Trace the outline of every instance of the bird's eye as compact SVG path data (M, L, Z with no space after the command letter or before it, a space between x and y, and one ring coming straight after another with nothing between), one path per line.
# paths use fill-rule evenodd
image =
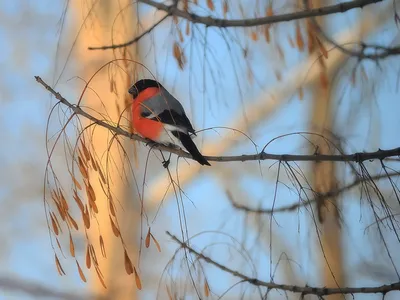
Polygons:
M134 84L128 91L133 97L135 99L138 95L138 90Z

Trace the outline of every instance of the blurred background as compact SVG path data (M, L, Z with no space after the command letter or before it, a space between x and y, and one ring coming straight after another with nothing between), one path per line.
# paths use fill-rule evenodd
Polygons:
M360 162L302 160L301 155L346 154L399 147L399 62L398 1L305 1L314 8L323 7L328 15L295 19L296 14L306 10L303 0L179 1L176 8L168 9L172 2L87 0L53 1L0 0L0 217L0 299L300 299L299 287L344 288L328 297L323 289L304 295L304 299L382 299L382 294L347 293L346 287L377 287L400 282L398 221L399 205L398 189L399 161L397 156ZM163 168L160 152L94 124L83 116L76 115L37 82L33 76L38 76L70 102L98 119L131 132L128 88L139 78L155 78L180 100L198 133L195 141L204 156L220 156L265 153L300 155L295 160L211 161L212 167L201 167L195 162L172 155L169 170ZM214 19L244 20L286 15L285 22L229 25ZM400 292L391 290L384 299L397 299ZM288 285L273 290L264 282ZM192 14L211 17L193 22Z

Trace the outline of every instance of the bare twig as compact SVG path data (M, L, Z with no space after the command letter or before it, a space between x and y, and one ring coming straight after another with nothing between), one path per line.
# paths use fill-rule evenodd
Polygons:
M249 277L244 274L239 272L219 263L207 256L195 250L186 243L181 241L174 235L167 231L167 235L171 237L175 242L179 244L181 248L187 249L190 253L221 270L241 279L255 286L261 286L270 289L277 289L305 295L309 294L316 295L321 297L326 295L341 294L350 294L361 293L359 294L387 293L391 291L400 290L400 282L396 282L392 284L373 287L359 287L333 288L301 286L289 285L263 281L256 278Z
M142 38L148 34L153 30L166 19L168 18L169 14L167 14L158 21L152 25L149 29L146 30L136 37L131 40L124 43L112 45L96 47L88 47L88 50L100 50L113 49L125 47L129 46L137 42Z
M320 161L353 162L360 162L377 159L382 160L388 157L400 156L400 147L399 147L388 150L380 150L373 152L360 152L352 154L326 155L313 154L309 155L272 154L263 152L255 154L232 156L205 156L207 160L219 162L235 162L270 160L283 161ZM46 88L58 100L72 110L75 114L80 115L90 120L96 124L118 134L140 142L148 143L150 141L144 138L143 138L136 134L132 134L121 128L111 125L104 121L98 119L83 110L78 106L74 105L67 100L60 94L53 89L38 76L35 76L36 81ZM156 145L151 148L173 153L181 157L188 158L192 158L190 154L180 149L169 147L162 145Z

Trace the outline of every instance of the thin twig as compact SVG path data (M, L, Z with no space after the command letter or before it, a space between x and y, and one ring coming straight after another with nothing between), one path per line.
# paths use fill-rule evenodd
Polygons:
M165 15L165 16L155 23L148 29L136 37L131 40L124 43L112 45L96 47L88 47L88 50L103 50L120 48L129 46L137 42L146 35L148 34L166 19L168 18L169 14Z

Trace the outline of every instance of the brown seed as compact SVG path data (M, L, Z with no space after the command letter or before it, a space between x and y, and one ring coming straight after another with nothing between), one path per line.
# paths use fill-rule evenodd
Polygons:
M190 34L190 23L188 20L186 23L186 28L185 33L188 37Z
M52 214L50 214L51 221L54 233L56 234L54 235L58 235L59 233L58 227L56 222Z
M61 204L63 209L65 212L68 211L69 207L67 202L61 190L62 189L59 189L59 193L60 197L59 196L60 201L60 205Z
M95 202L90 198L89 199L89 206L91 210L95 213L98 213L98 208Z
M267 24L264 29L264 37L267 43L270 43L270 36L269 27Z
M93 245L90 245L90 247L91 257L96 267L97 265L98 267L98 262L96 253L94 248Z
M90 252L89 248L90 249L89 245L88 244L86 251L86 266L89 270L91 267L91 259Z
M267 6L266 16L271 17L269 16L273 16L272 2L270 0L268 7Z
M183 70L184 67L186 63L186 59L184 54L180 46L177 42L174 42L173 47L173 55L176 60L178 64L179 68Z
M126 248L124 251L124 262L126 271L128 275L132 274L133 272L133 266L131 261L127 253Z
M61 204L57 201L55 201L56 206L60 216L61 216L62 220L65 221L66 219L66 213Z
M82 218L84 222L84 224L87 230L88 229L90 228L90 218L89 213L87 207L87 205L85 205L85 209L86 208L83 212L82 210Z
M80 277L83 282L87 282L86 278L77 260L76 262L77 266Z
M150 244L150 233L151 235L150 231L150 227L148 230L148 232L145 239L145 244L146 248L149 248Z
M77 148L78 158L78 159L80 158L85 168L89 167L88 166L86 159L80 148Z
M99 236L99 241L102 254L103 257L106 258L106 252L104 242L102 235Z
M182 44L184 42L184 38L181 30L178 26L177 30L179 38L179 40Z
M112 219L111 216L109 216L111 224L112 230L115 236L118 237L120 236L120 232Z
M91 185L89 181L88 181L87 185L85 182L86 190L88 195L88 199L89 197L93 202L96 201L96 196L94 190Z
M327 76L326 71L322 71L321 73L320 71L320 82L323 89L327 89L329 85L329 81Z
M251 34L251 38L253 41L257 41L258 39L258 35L256 31L252 31Z
M84 155L86 159L86 161L89 161L90 159L90 155L88 149L85 144L83 139L81 139L81 143Z
M62 249L59 241L57 237L56 240L58 247L62 253Z
M136 268L134 268L134 272L136 284L137 287L140 291L142 288L142 286L140 278L137 272Z
M83 163L83 162L80 156L78 156L78 165L80 172L83 177L83 178L88 179L88 173L87 169Z
M95 270L96 268L96 272L99 280L104 288L107 289L107 288L102 275L99 269L96 267Z
M204 292L206 297L208 297L210 293L209 285L208 284L207 280L205 280L204 285Z
M78 194L76 190L74 190L74 194L73 197L77 204L81 212L83 212L84 208L83 203Z
M225 0L224 0L223 5L223 13L225 19L229 10L228 2Z
M215 7L214 8L214 4L212 0L207 0L207 4L208 8L212 11L214 11Z
M57 268L58 271L60 276L65 275L66 275L66 274L62 267L56 254L55 255L55 261Z
M150 234L150 235L154 242L158 251L161 252L161 248L158 242L152 234Z
M98 169L101 179L105 185L107 182L101 169L99 166L100 165L96 165L98 166Z
M80 190L82 190L82 188L80 184L73 174L69 171L70 175L75 186L77 188Z
M70 234L70 242L69 240L70 248L70 253L72 257L75 257L75 249L71 233Z
M111 195L109 196L110 198L109 203L110 211L113 217L114 216L115 218L116 214L115 209L113 201L111 197Z
M89 153L90 155L91 162L93 169L97 172L98 169L97 164L97 163L94 159L91 153Z
M75 229L76 230L78 230L79 229L77 223L68 212L68 218L71 224Z
M301 31L300 27L299 22L296 22L296 40L297 46L300 51L303 51L304 49L304 42Z

